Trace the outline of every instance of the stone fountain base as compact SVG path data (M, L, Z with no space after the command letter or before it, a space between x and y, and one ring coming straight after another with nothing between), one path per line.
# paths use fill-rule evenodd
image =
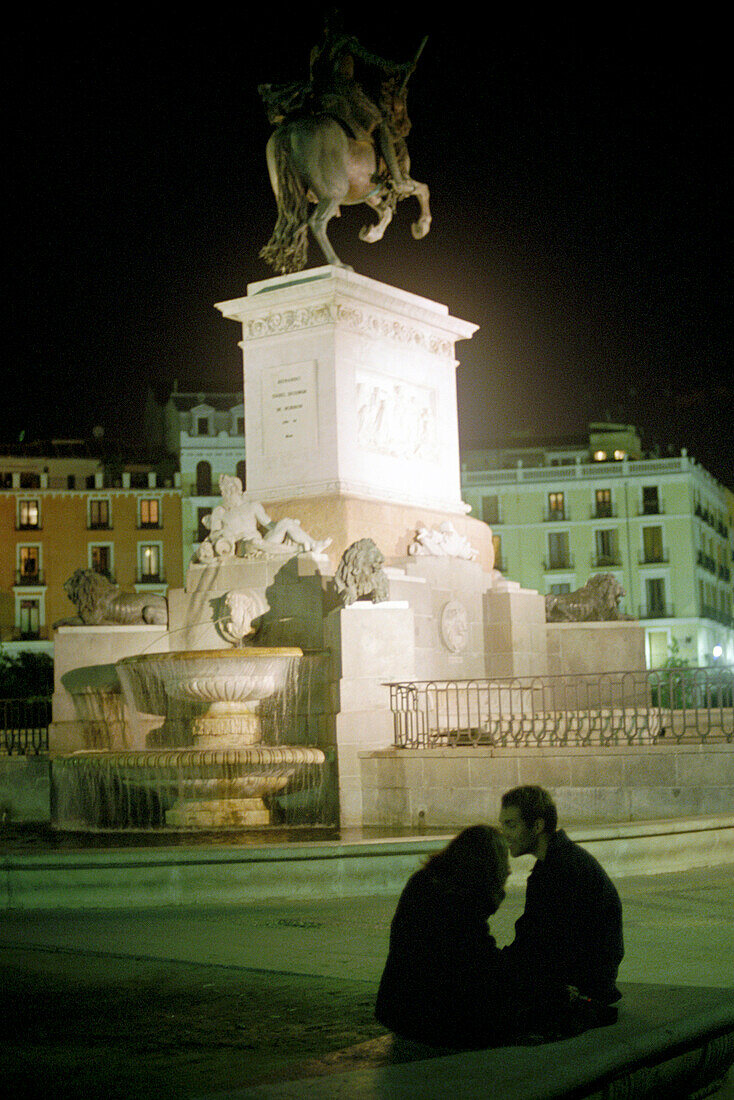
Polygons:
M262 798L253 797L240 799L178 800L165 815L165 827L191 829L225 829L267 825L271 824L271 815Z
M230 829L271 824L271 814L264 799L285 790L300 769L320 768L326 760L321 750L309 747L256 745L251 747L215 751L197 748L150 751L83 751L55 761L57 780L64 780L59 786L56 824L64 828L114 827L121 814L158 827L196 829Z

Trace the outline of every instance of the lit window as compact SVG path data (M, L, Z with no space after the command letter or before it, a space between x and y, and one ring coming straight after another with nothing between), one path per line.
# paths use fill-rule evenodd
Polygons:
M140 517L141 527L160 527L160 505L158 499L144 498L140 502Z
M155 544L141 545L140 552L141 578L142 582L149 581L157 581L160 577L161 572L160 565L161 554L160 547Z
M548 511L549 519L554 520L563 520L565 516L564 492L553 492L548 494Z
M622 450L614 450L614 459L618 461L623 460L626 456L626 452Z
M595 461L605 461L607 458L607 452L600 450L594 452L593 457Z
M38 528L40 525L40 517L39 504L38 500L25 499L19 501L19 526L22 528Z

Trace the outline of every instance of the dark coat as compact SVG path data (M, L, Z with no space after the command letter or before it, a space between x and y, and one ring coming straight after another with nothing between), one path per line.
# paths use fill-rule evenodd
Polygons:
M404 889L391 925L389 954L380 984L375 1011L377 1019L386 1027L402 1036L438 1046L464 1047L485 1046L502 1042L509 1029L500 951L489 932L486 914L466 896L451 890L445 882L424 868L413 875Z
M511 966L516 987L537 988L537 982L553 981L577 987L583 995L610 1004L619 999L620 993L615 984L619 965L623 956L622 909L616 888L596 859L559 830L551 837L545 858L537 861L528 879L524 913L515 924L515 939L511 945L503 949L503 958Z

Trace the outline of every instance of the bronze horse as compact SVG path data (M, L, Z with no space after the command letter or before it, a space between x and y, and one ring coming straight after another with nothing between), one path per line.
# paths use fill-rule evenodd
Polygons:
M398 194L384 175L378 175L380 167L374 143L351 138L340 123L328 114L297 118L280 125L269 138L266 151L269 176L277 204L278 216L273 236L261 252L261 257L279 273L299 272L306 265L309 227L329 264L346 268L336 254L327 236L328 221L340 214L340 206L366 203L378 214L378 223L362 227L358 237L369 244L380 240L391 220L398 200L412 194L418 201L421 213L410 229L416 240L428 234L431 222L428 186L409 178L409 160L404 149L400 164L410 192ZM316 204L309 217L309 202Z

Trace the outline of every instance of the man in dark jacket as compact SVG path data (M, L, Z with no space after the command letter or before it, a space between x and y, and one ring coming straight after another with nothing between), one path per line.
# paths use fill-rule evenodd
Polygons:
M541 787L521 786L506 792L501 801L500 826L512 856L534 854L536 862L527 882L525 911L515 924L515 939L502 953L519 986L528 987L528 993L539 983L554 982L573 987L583 996L608 1005L618 1000L621 995L616 985L617 971L623 955L622 913L620 900L615 886L595 858L557 829L557 810L548 792Z

